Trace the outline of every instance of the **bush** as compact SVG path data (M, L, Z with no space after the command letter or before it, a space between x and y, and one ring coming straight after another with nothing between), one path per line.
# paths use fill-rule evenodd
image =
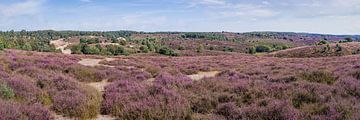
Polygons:
M96 117L99 112L100 106L99 106L100 101L99 96L89 94L87 95L82 93L78 91L71 90L68 90L57 93L53 98L53 104L52 109L59 113L69 117L74 117L82 119L87 119Z
M0 84L0 98L5 99L10 99L14 97L15 95L13 90L11 90L13 89L9 87L5 84Z
M86 46L88 45L84 46L82 50L81 50L83 54L90 54L95 55L96 54L100 54L100 50L95 46Z
M178 53L177 53L173 50L167 47L161 47L158 51L159 55L160 54L171 56L178 56Z
M256 48L255 47L251 47L248 49L248 53L251 54L256 54Z
M120 119L148 119L152 120L157 119L168 119L175 120L186 119L191 116L189 103L183 98L174 91L157 85L153 86L145 86L141 84L131 81L127 80L125 81L119 81L107 86L105 92L103 104L102 113L106 114L110 114L116 116Z
M335 77L330 73L322 71L314 71L310 72L305 72L299 76L302 78L302 79L310 82L323 83L328 84L332 84L337 81L338 77Z
M105 76L105 74L100 71L93 68L90 68L82 66L74 66L67 68L65 71L66 73L73 74L76 79L82 82L97 82L102 81Z
M113 55L120 55L125 54L125 50L122 46L116 45L106 45L106 47L107 51Z
M239 117L240 113L239 108L237 107L235 103L223 103L225 104L220 104L216 109L215 113L223 116L227 119L230 120L234 120L239 119L240 115Z
M5 101L0 100L0 120L41 120L49 120L54 119L49 110L39 105L24 105L17 103Z
M261 120L294 120L299 119L299 111L292 107L288 102L279 100L275 100L269 99L270 100L264 99L266 100L260 100L259 103L251 105L251 106L243 108L240 109L241 113L241 117L236 119L249 119L254 120L252 119Z
M256 52L270 52L271 50L271 48L265 45L259 45L261 46L256 46Z
M315 94L310 93L306 92L302 93L300 93L296 94L292 100L293 106L296 108L300 108L304 105L302 104L307 104L314 103L318 102L318 99L317 99Z
M360 80L360 70L358 70L353 72L352 71L351 76L352 76L358 80Z

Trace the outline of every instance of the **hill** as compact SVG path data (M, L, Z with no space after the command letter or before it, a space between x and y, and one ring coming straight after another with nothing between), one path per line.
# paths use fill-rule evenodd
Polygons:
M360 43L358 42L351 42L349 43L337 43L320 45L312 46L303 46L285 50L278 51L270 53L269 52L269 56L280 57L289 57L296 58L315 57L321 57L340 56L348 55L359 54L360 52Z
M236 53L213 56L181 56L177 57L132 55L107 58L102 56L68 55L57 53L32 52L8 49L0 53L0 106L1 119L21 118L26 119L68 119L72 118L81 119L100 118L113 119L209 119L213 118L222 119L238 119L242 118L251 119L301 119L358 119L360 112L359 90L360 84L359 71L360 55L316 58L290 58L262 57Z

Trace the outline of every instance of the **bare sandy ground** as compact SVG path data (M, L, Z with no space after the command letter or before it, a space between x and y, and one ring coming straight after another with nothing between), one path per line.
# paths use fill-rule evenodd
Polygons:
M100 62L105 60L106 61L112 61L116 59L112 58L98 59L90 59L86 58L88 59L82 59L81 61L77 62L82 65L92 67L98 66L111 67L115 67L113 66L112 66L100 64Z
M56 40L50 41L50 44L54 45L56 49L57 49L61 50L63 54L71 54L71 50L69 49L65 49L66 47L70 45L70 43L69 42L65 42L64 39L60 39Z
M95 118L90 120L114 120L117 118L110 117L112 116L104 115L99 115ZM61 116L63 115L55 115L55 120L75 120L77 119Z
M189 75L187 76L190 78L195 81L200 80L207 77L214 77L219 73L221 72L217 71L211 71L209 72L198 72L197 74Z

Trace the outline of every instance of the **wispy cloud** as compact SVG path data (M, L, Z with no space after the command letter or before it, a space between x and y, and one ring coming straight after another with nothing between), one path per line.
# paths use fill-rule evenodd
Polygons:
M82 2L92 2L92 0L79 0Z
M34 15L41 11L40 10L41 5L46 1L44 0L26 0L24 1L10 4L4 5L6 4L0 4L0 16L6 17L10 17L24 15Z

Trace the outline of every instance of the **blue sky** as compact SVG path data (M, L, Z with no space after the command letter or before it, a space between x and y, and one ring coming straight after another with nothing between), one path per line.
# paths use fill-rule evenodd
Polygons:
M104 31L113 30L159 31L195 31L199 32L220 31L245 32L254 31L275 31L298 32L326 33L335 34L360 34L360 0L0 0L0 30L42 30L46 29L61 30L100 30Z

